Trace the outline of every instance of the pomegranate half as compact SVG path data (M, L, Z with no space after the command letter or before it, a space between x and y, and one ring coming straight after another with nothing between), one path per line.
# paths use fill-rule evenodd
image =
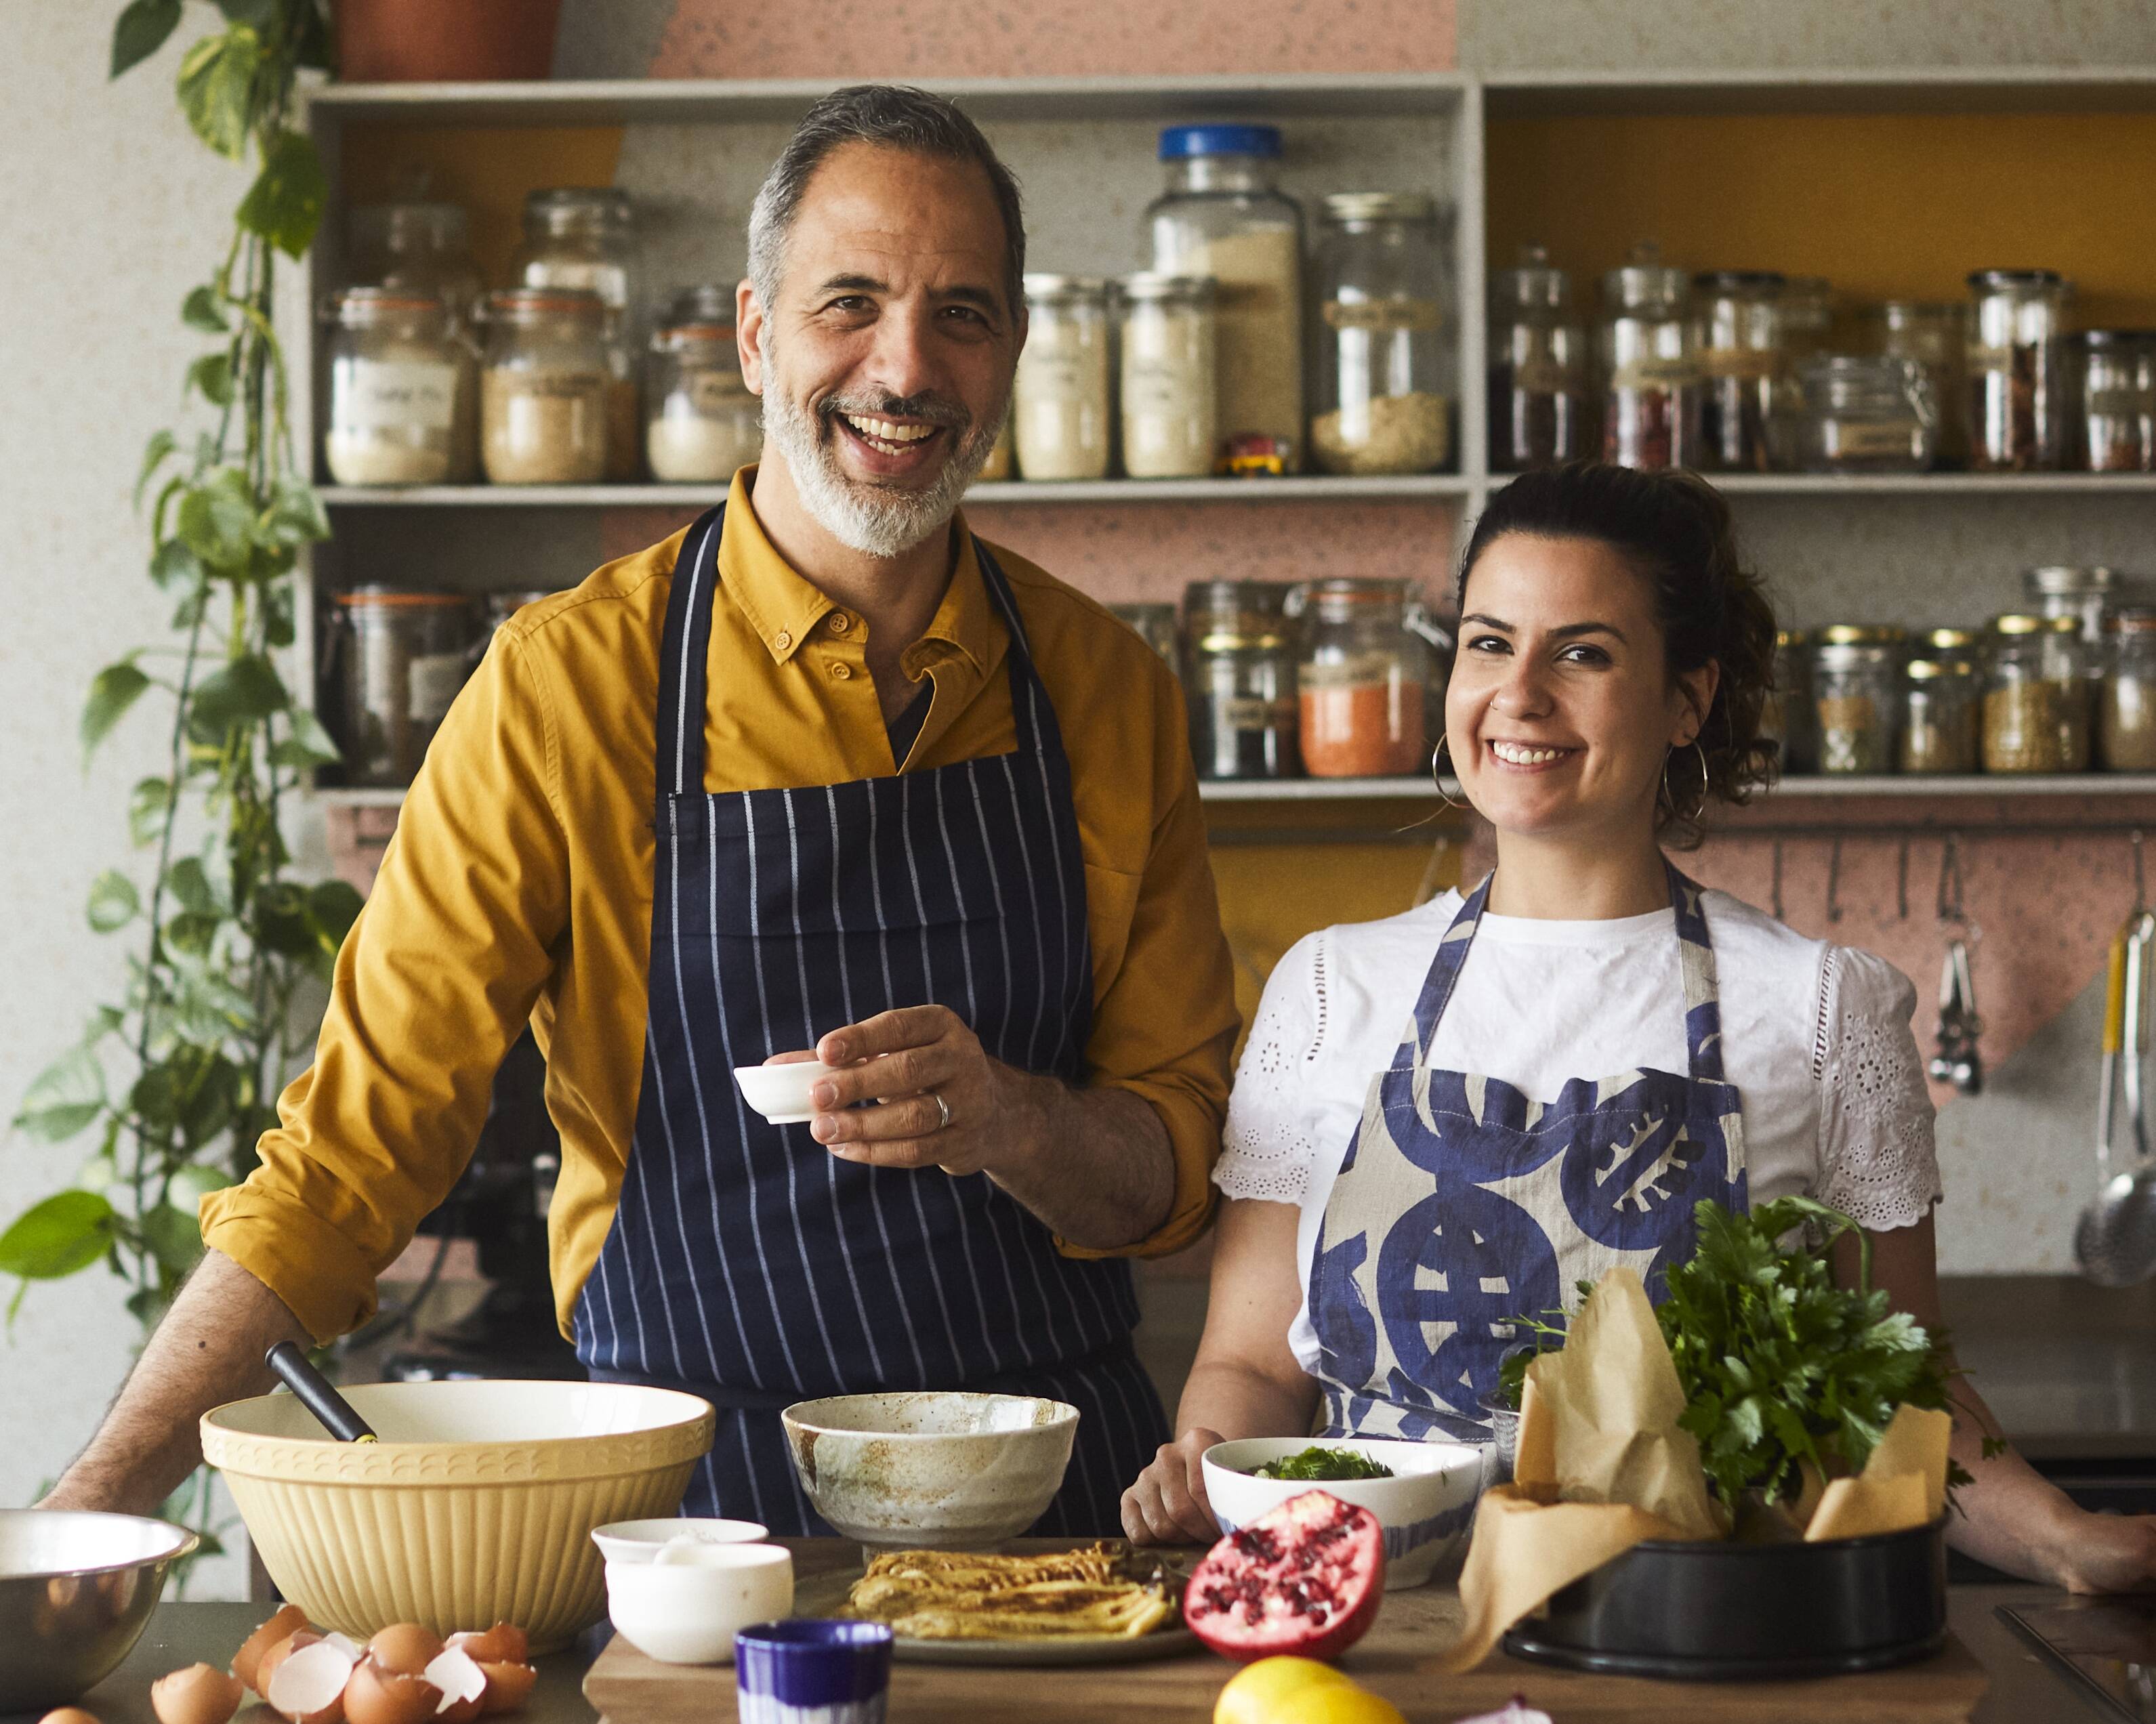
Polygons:
M1374 1516L1318 1489L1296 1496L1219 1540L1194 1573L1183 1597L1187 1625L1214 1652L1239 1662L1283 1654L1322 1660L1335 1658L1363 1636L1375 1619L1383 1598L1385 1561L1382 1531Z

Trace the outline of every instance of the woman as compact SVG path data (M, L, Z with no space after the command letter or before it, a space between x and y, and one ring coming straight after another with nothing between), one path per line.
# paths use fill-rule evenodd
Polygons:
M1325 930L1292 947L1270 978L1230 1105L1209 1312L1177 1430L1122 1499L1125 1530L1141 1542L1211 1539L1199 1456L1220 1439L1309 1433L1417 1438L1476 1433L1516 1317L1572 1303L1574 1285L1624 1263L1660 1298L1668 1267L1690 1256L1698 1199L1737 1207L1803 1192L1852 1215L1872 1240L1874 1281L1927 1326L1938 1324L1932 1207L1939 1196L1931 1108L1911 1029L1912 985L1874 955L1808 940L1738 900L1691 885L1662 854L1696 838L1708 802L1738 803L1772 775L1773 748L1758 736L1775 636L1770 605L1738 561L1726 504L1692 477L1582 464L1520 477L1491 502L1462 559L1460 642L1440 743L1468 800L1496 831L1497 866L1480 887L1383 921ZM1974 1476L1951 1532L1956 1546L1999 1568L2082 1590L2125 1588L2156 1578L2156 1520L2087 1515L2014 1455L1981 1456L1989 1415L1964 1383L1952 1452ZM1856 1242L1843 1239L1836 1270L1853 1280Z

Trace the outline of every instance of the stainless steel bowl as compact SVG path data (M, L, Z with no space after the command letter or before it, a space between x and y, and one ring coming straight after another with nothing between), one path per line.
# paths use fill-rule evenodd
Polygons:
M74 1701L117 1666L132 1650L158 1600L170 1566L198 1547L198 1535L163 1521L117 1514L14 1510L0 1511L0 1715Z

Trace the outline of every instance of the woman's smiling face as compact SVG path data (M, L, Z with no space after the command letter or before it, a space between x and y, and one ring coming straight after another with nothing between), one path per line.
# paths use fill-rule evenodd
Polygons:
M1656 795L1669 752L1693 741L1712 703L1717 667L1671 674L1650 581L1614 548L1594 540L1510 534L1492 541L1473 565L1464 592L1458 654L1445 698L1447 749L1468 799L1502 834L1631 842L1653 828ZM1678 779L1683 798L1695 781L1689 774Z

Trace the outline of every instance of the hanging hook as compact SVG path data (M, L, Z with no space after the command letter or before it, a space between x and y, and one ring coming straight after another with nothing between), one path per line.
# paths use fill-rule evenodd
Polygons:
M1773 842L1772 862L1771 913L1777 922L1784 920L1783 888L1784 854L1783 839L1778 836Z
M1964 906L1963 880L1956 834L1949 832L1943 846L1937 901L1937 917L1943 923L1964 923L1966 920Z
M1907 921L1910 914L1908 897L1908 875L1912 840L1906 835L1901 840L1898 852L1897 893L1897 916L1900 921Z
M1826 913L1829 923L1837 923L1842 919L1842 911L1838 895L1842 853L1842 836L1837 833L1831 842L1827 889Z
M2146 894L2143 851L2143 834L2140 829L2135 828L2130 834L2134 884L2133 915L2138 917L2146 908Z

